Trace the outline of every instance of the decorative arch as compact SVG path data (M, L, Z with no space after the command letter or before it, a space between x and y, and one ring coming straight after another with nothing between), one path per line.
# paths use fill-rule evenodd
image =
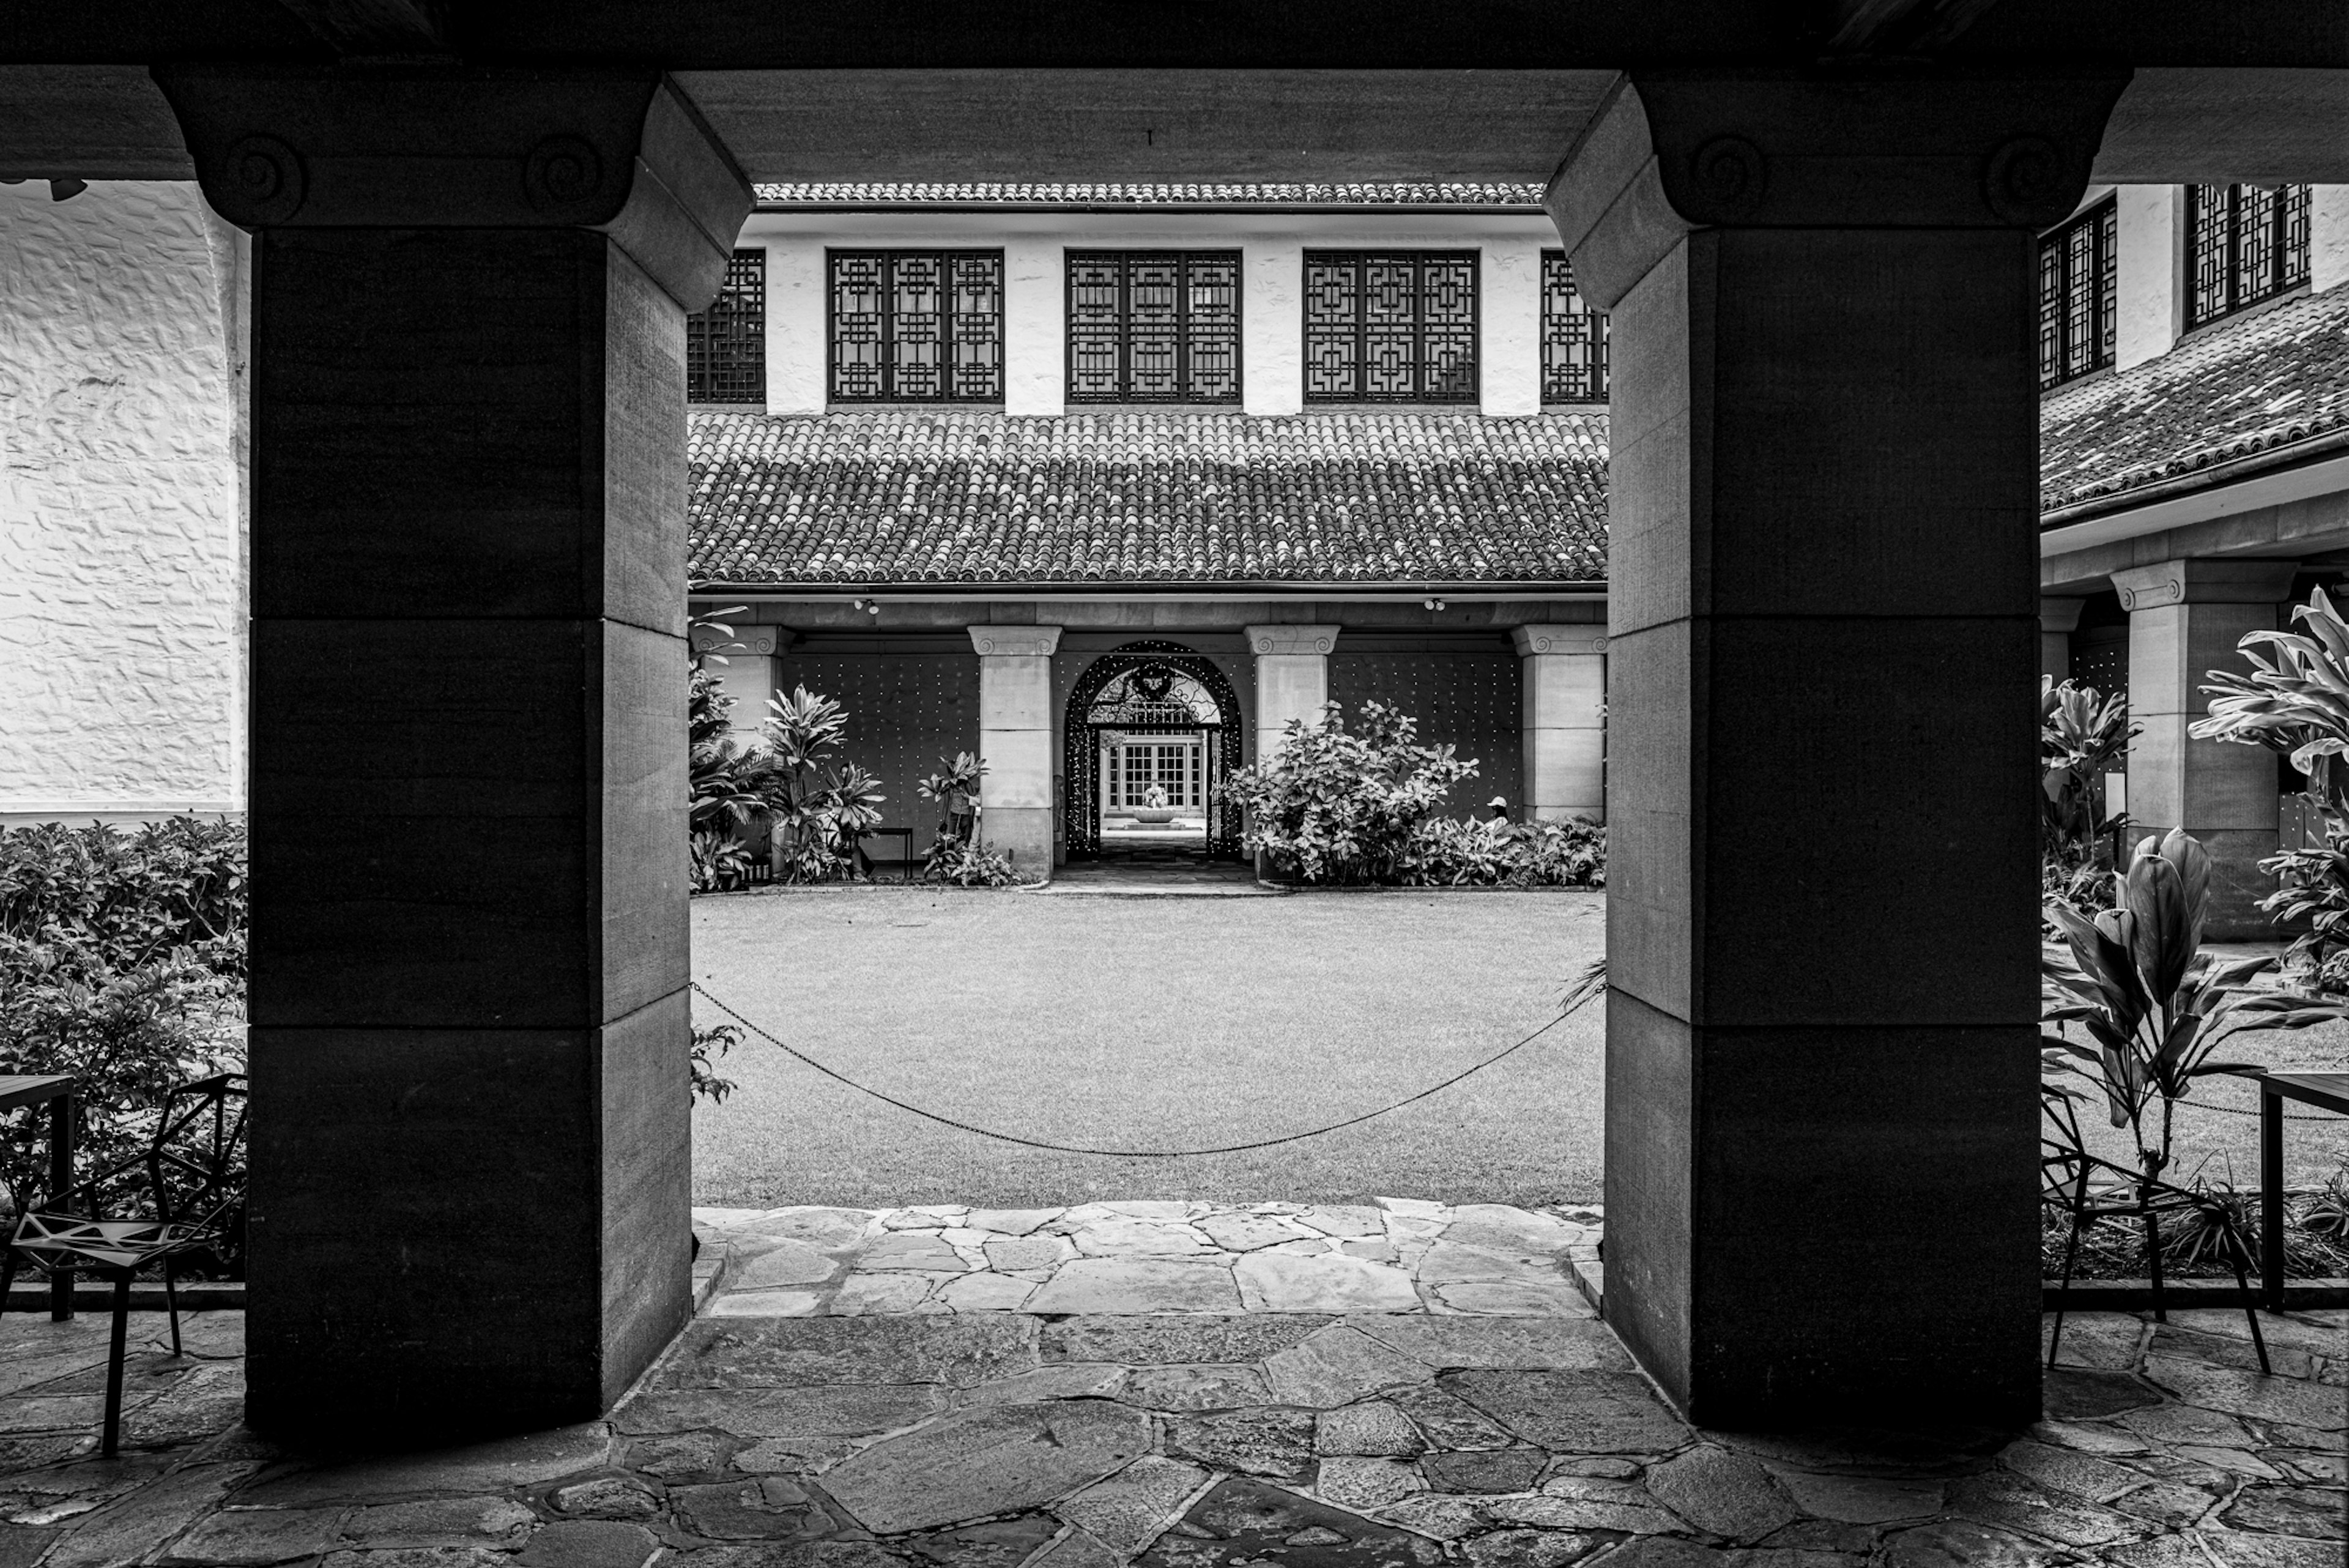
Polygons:
M1147 639L1125 644L1092 660L1073 683L1064 714L1063 836L1070 857L1093 857L1100 849L1095 805L1099 794L1097 729L1093 711L1112 683L1135 671L1162 668L1181 679L1187 691L1168 683L1159 691L1144 690L1136 707L1122 711L1115 726L1123 730L1205 729L1209 732L1209 774L1213 797L1206 846L1210 857L1239 854L1240 812L1230 801L1226 784L1232 769L1243 764L1247 732L1235 689L1216 662L1183 643ZM1204 697L1216 710L1212 719L1195 712L1195 697ZM1179 713L1175 708L1185 696L1192 696L1192 706Z

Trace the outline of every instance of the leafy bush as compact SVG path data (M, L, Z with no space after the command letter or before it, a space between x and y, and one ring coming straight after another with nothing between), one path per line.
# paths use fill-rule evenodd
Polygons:
M1600 888L1605 886L1605 828L1581 818L1540 820L1533 823L1435 818L1419 825L1400 878L1407 886L1559 887Z
M1234 771L1228 783L1229 797L1249 814L1243 846L1269 857L1275 867L1311 883L1392 883L1401 880L1411 863L1422 826L1433 815L1454 784L1477 774L1476 762L1457 760L1450 744L1430 747L1416 744L1417 721L1375 701L1363 705L1359 731L1347 730L1340 705L1325 703L1317 724L1289 722L1278 753L1269 761Z
M179 818L127 834L105 826L77 829L52 824L0 832L0 1074L74 1074L84 1111L80 1139L86 1161L108 1164L144 1148L162 1092L175 1082L243 1065L242 1011L246 955L246 841L243 825ZM0 1123L0 1181L17 1209L40 1195L47 1179L46 1117L26 1111Z

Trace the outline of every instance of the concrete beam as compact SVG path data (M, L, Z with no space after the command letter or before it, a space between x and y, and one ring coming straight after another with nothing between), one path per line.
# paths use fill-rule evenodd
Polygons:
M1437 58L1423 49L1379 69L1043 68L686 68L676 78L752 180L1248 181L1547 180L1625 62L1651 52L1629 47L1547 69L1521 51L1484 71L1397 68ZM2339 58L2299 66L2142 65L2122 96L2093 166L2095 180L2127 184L2214 181L2349 182L2349 148L2337 131L2349 71ZM142 64L0 63L0 177L188 178L193 170L186 147ZM2128 59L2126 44L2115 38L2094 60Z

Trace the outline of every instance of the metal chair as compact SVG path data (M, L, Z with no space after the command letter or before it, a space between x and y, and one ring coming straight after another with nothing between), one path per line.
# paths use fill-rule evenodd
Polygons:
M2056 1135L2042 1138L2043 1199L2064 1205L2071 1216L2046 1365L2055 1366L2081 1235L2089 1225L2101 1219L2134 1220L2149 1226L2147 1250L2156 1322L2166 1322L2160 1251L2156 1241L2163 1218L2199 1211L2219 1232L2245 1303L2245 1314L2262 1374L2271 1373L2248 1276L2251 1249L2235 1213L2211 1196L2142 1175L2087 1152L2071 1092L2043 1084L2041 1099Z
M243 1074L222 1074L174 1086L166 1093L148 1150L75 1182L20 1216L0 1255L0 1310L21 1263L47 1275L67 1271L109 1278L115 1284L101 1454L111 1458L118 1450L129 1298L133 1278L143 1269L161 1265L174 1357L183 1354L177 1313L176 1277L183 1259L206 1251L225 1258L241 1248L243 1221L247 1083ZM136 1212L138 1187L147 1189L147 1213ZM127 1198L132 1212L109 1210Z

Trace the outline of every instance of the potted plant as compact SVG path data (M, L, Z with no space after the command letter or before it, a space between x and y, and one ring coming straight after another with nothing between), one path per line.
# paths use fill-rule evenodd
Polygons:
M2227 1233L2238 1272L2249 1264L2249 1248L2231 1215L2208 1213L2213 1199L2169 1182L2174 1111L2199 1079L2221 1073L2259 1074L2263 1067L2217 1057L2220 1045L2240 1033L2302 1027L2344 1016L2345 1005L2319 997L2253 986L2278 961L2268 954L2225 961L2200 948L2210 904L2209 857L2199 843L2179 828L2163 837L2144 837L2115 887L2115 907L2090 917L2063 899L2051 900L2047 911L2065 940L2048 945L2043 967L2043 1019L2056 1030L2043 1034L2044 1094L2053 1127L2044 1161L2074 1220L2064 1269L2065 1285L2082 1228L2096 1217L2135 1218L2144 1228L2150 1281L2160 1291L2160 1218L2190 1209ZM2076 1121L2076 1104L2101 1096L2113 1127L2129 1131L2136 1155L2134 1169L2089 1154ZM2076 1023L2087 1038L2083 1042L2064 1032ZM2085 1079L2086 1096L2067 1080Z

